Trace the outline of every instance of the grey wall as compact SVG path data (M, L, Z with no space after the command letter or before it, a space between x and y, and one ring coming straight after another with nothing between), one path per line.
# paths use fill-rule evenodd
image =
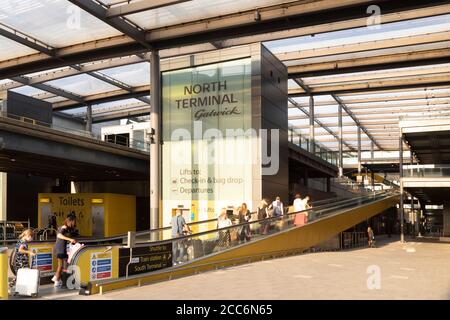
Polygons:
M86 125L83 121L75 119L72 119L69 115L65 115L60 113L55 112L54 114L53 112L53 125L55 129L69 129L79 131L85 131L86 127Z
M448 237L450 237L450 202L446 202L444 203L443 216L443 236Z
M262 194L264 198L273 199L278 195L287 204L289 195L289 180L288 143L288 75L286 66L280 61L265 47L261 45L261 128L270 130L275 129L279 129L279 172L275 175L262 175ZM268 137L270 140L270 133Z
M23 95L10 91L8 91L7 98L7 113L13 115L21 116L33 119L48 124L52 124L52 106L50 103Z

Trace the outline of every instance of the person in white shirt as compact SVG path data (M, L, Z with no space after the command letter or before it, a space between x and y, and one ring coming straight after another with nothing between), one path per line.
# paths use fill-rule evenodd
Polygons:
M284 213L284 209L283 204L279 196L277 196L275 201L273 201L269 208L269 209L273 209L273 216L282 216Z
M294 218L294 225L297 226L301 226L307 223L307 218L306 205L310 197L306 196L305 199L301 199L301 198L300 194L296 194L294 202L294 208L295 212L297 212Z
M301 198L301 196L298 192L295 196L295 199L293 203L294 208L294 212L299 212L305 210L304 203L304 202Z
M232 222L231 221L228 217L227 215L226 208L221 209L221 213L218 218L218 222L217 227L219 229L226 228L232 226ZM231 240L231 238L230 229L226 229L228 230L219 231L219 246L229 247Z

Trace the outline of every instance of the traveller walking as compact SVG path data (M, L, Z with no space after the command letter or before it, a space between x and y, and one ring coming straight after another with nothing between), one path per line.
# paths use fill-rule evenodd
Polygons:
M283 204L279 196L277 196L275 201L273 201L271 205L270 204L269 209L273 209L273 216L278 217L282 216L284 213L284 209Z
M306 218L305 217L305 222L306 224L311 217L312 219L312 212L307 210L311 209L311 206L309 202L310 201L310 197L308 195L302 200Z
M268 210L268 204L267 202L264 198L260 203L257 209L257 218L260 222L260 234L264 235L268 233L268 231L270 223L269 221L260 221L266 219L269 217Z
M375 247L374 234L374 233L371 227L369 226L367 230L368 236L368 243L369 247Z
M294 225L297 226L301 226L305 224L307 219L306 217L305 208L305 201L301 198L300 194L297 193L293 204L294 206L294 211L297 212L294 218Z
M176 215L172 219L171 223L172 227L172 238L177 238L182 237L192 232L191 231L184 218L180 209L176 209ZM182 263L185 255L185 239L182 239L173 241L173 265L180 263Z
M69 214L65 220L63 224L58 230L55 248L58 264L55 276L52 279L56 288L62 286L61 276L63 271L67 269L67 261L68 257L67 252L67 244L74 244L78 241L72 238L75 230L76 220L75 215Z
M251 213L248 209L246 203L243 203L240 208L238 216L239 218L239 224L242 224L248 222L251 218ZM251 237L249 224L241 226L238 232L238 236L239 242L249 241Z
M21 234L15 248L13 255L14 255L13 260L13 271L14 275L17 275L17 271L22 268L29 268L30 264L29 257L34 257L35 253L28 248L28 243L33 240L33 231L30 229L25 229ZM16 282L16 278L14 277L9 284L10 288L14 287Z
M297 193L293 202L294 212L299 212L305 210L304 206L304 202L301 198L301 195L298 193Z
M218 222L217 227L219 229L226 228L232 226L232 221L228 218L226 208L221 209L221 213L218 218ZM219 246L224 247L228 247L230 246L231 238L230 229L226 229L228 230L220 230L219 233Z

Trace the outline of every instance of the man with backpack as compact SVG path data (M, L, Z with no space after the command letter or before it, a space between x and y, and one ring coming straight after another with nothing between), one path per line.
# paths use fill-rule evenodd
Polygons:
M190 233L191 231L184 218L180 209L176 209L176 215L172 219L171 223L172 227L172 238L178 238ZM183 258L185 254L185 239L177 240L173 241L173 266L177 265L178 263L182 263Z

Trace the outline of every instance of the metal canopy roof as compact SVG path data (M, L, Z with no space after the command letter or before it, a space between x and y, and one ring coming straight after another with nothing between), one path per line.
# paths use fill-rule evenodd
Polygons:
M398 150L398 122L400 116L420 117L424 114L450 115L450 4L446 1L413 1L311 0L307 1L251 0L186 1L162 0L43 0L1 1L0 11L0 90L11 90L51 102L56 110L67 110L93 105L94 122L148 114L149 110L150 79L148 50L158 48L162 59L257 42L262 42L288 66L290 103L289 120L291 127L305 135L309 130L309 95L315 95L316 140L333 150L337 150L338 105L343 106L344 150L354 151L357 146L357 127L362 129L362 150L370 150L372 142L377 150ZM378 5L381 10L381 25L367 26L368 5ZM83 112L75 111L77 116L83 116Z

